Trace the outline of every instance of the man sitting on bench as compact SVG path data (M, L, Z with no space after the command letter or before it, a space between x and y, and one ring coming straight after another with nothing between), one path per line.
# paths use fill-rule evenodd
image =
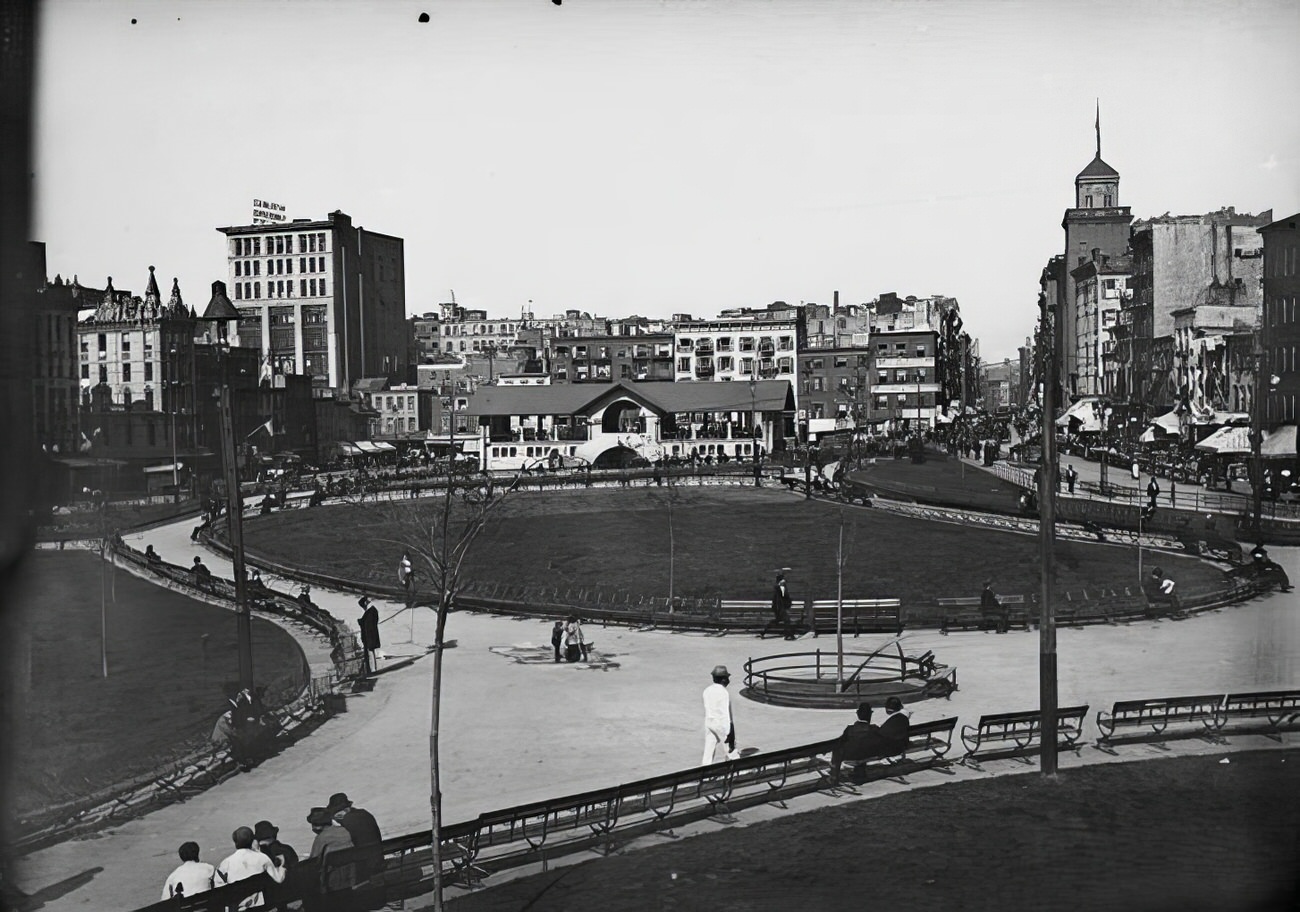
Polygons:
M866 780L866 761L896 755L905 749L908 739L909 722L906 714L902 712L902 702L896 697L890 697L886 703L886 721L880 726L871 723L872 706L864 701L857 709L857 721L845 728L840 742L832 753L831 763L833 780L838 781L841 764L854 763L849 779L853 784L863 784Z
M1168 616L1175 619L1181 619L1187 616L1182 610L1180 600L1175 593L1175 581L1165 576L1161 568L1157 567L1152 570L1151 575L1143 587L1147 602L1147 613L1149 617L1159 617L1161 607L1166 608Z

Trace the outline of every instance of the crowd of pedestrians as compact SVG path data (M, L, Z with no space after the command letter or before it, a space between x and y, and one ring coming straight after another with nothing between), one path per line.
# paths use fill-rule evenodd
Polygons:
M305 858L279 837L280 830L269 820L258 821L254 827L238 826L230 836L235 850L216 865L200 861L200 847L195 841L186 841L177 849L181 864L165 879L161 899L188 897L264 874L271 880L264 890L255 891L227 908L236 909L300 907L309 910L341 910L370 908L377 891L366 887L383 866L382 836L376 819L370 812L355 806L344 792L333 794L325 805L311 808L305 820L313 835L310 848Z

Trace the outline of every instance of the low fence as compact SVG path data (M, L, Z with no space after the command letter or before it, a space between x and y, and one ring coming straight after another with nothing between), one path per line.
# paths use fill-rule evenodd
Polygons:
M568 589L499 584L488 581L466 582L456 599L456 608L506 615L552 619L577 614L585 621L609 625L705 632L761 632L772 620L723 610L721 598L654 598L594 589ZM1061 591L1052 605L1057 624L1065 627L1145 618L1148 604L1138 585L1130 587L1102 587ZM1251 598L1263 591L1257 583L1243 577L1225 577L1220 587L1179 591L1183 609L1193 612L1209 610ZM943 606L937 600L904 602L899 610L902 627L943 629L945 617L958 613L963 609ZM815 636L835 631L836 615L823 606L836 599L805 599L805 615ZM1022 597L1032 620L1040 615L1038 591L1006 592L1000 594ZM844 597L844 629L851 634L855 630L857 613L849 604L856 600ZM874 609L865 609L870 620L875 618ZM814 613L813 602L824 605ZM863 629L874 629L873 624L863 623Z

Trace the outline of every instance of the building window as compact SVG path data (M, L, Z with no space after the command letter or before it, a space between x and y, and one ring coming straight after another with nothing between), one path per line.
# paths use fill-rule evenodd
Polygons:
M126 333L121 334L121 350L124 355L129 355L131 348L130 336Z
M235 283L236 300L242 299L242 283Z
M252 238L253 247L252 248L252 255L257 256L261 255L261 237Z
M253 282L254 290L254 298L261 298L261 289L260 282Z
M143 364L144 374L144 381L153 381L153 363L148 361Z
M108 383L108 370L106 365L101 364L98 371L100 383Z
M252 260L253 272L253 276L260 276L260 260Z
M123 381L129 381L132 379L131 364L130 362L124 362L122 365L122 377Z
M326 285L326 279L322 277L319 281L319 285L318 287L320 296L327 296Z
M89 364L81 364L81 378L89 380Z

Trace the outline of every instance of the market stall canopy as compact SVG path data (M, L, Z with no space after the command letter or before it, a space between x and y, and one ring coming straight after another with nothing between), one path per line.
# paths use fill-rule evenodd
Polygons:
M1056 421L1057 427L1068 427L1073 419L1078 425L1077 430L1081 433L1093 433L1101 431L1102 427L1101 414L1101 400L1095 397L1088 397L1079 400L1071 405Z
M1156 440L1156 427L1153 425L1145 430L1138 439L1138 443L1154 443Z
M1171 411L1154 419L1152 423L1152 427L1164 433L1171 434L1180 434L1180 421L1179 416L1176 411Z
M1272 432L1261 444L1261 456L1266 458L1293 457L1297 456L1297 425L1283 425Z
M1249 438L1249 427L1226 426L1219 429L1194 446L1199 451L1223 454L1234 453L1249 453L1251 449Z
M351 443L347 442L338 442L337 445L342 455L350 457L361 455L362 451Z

